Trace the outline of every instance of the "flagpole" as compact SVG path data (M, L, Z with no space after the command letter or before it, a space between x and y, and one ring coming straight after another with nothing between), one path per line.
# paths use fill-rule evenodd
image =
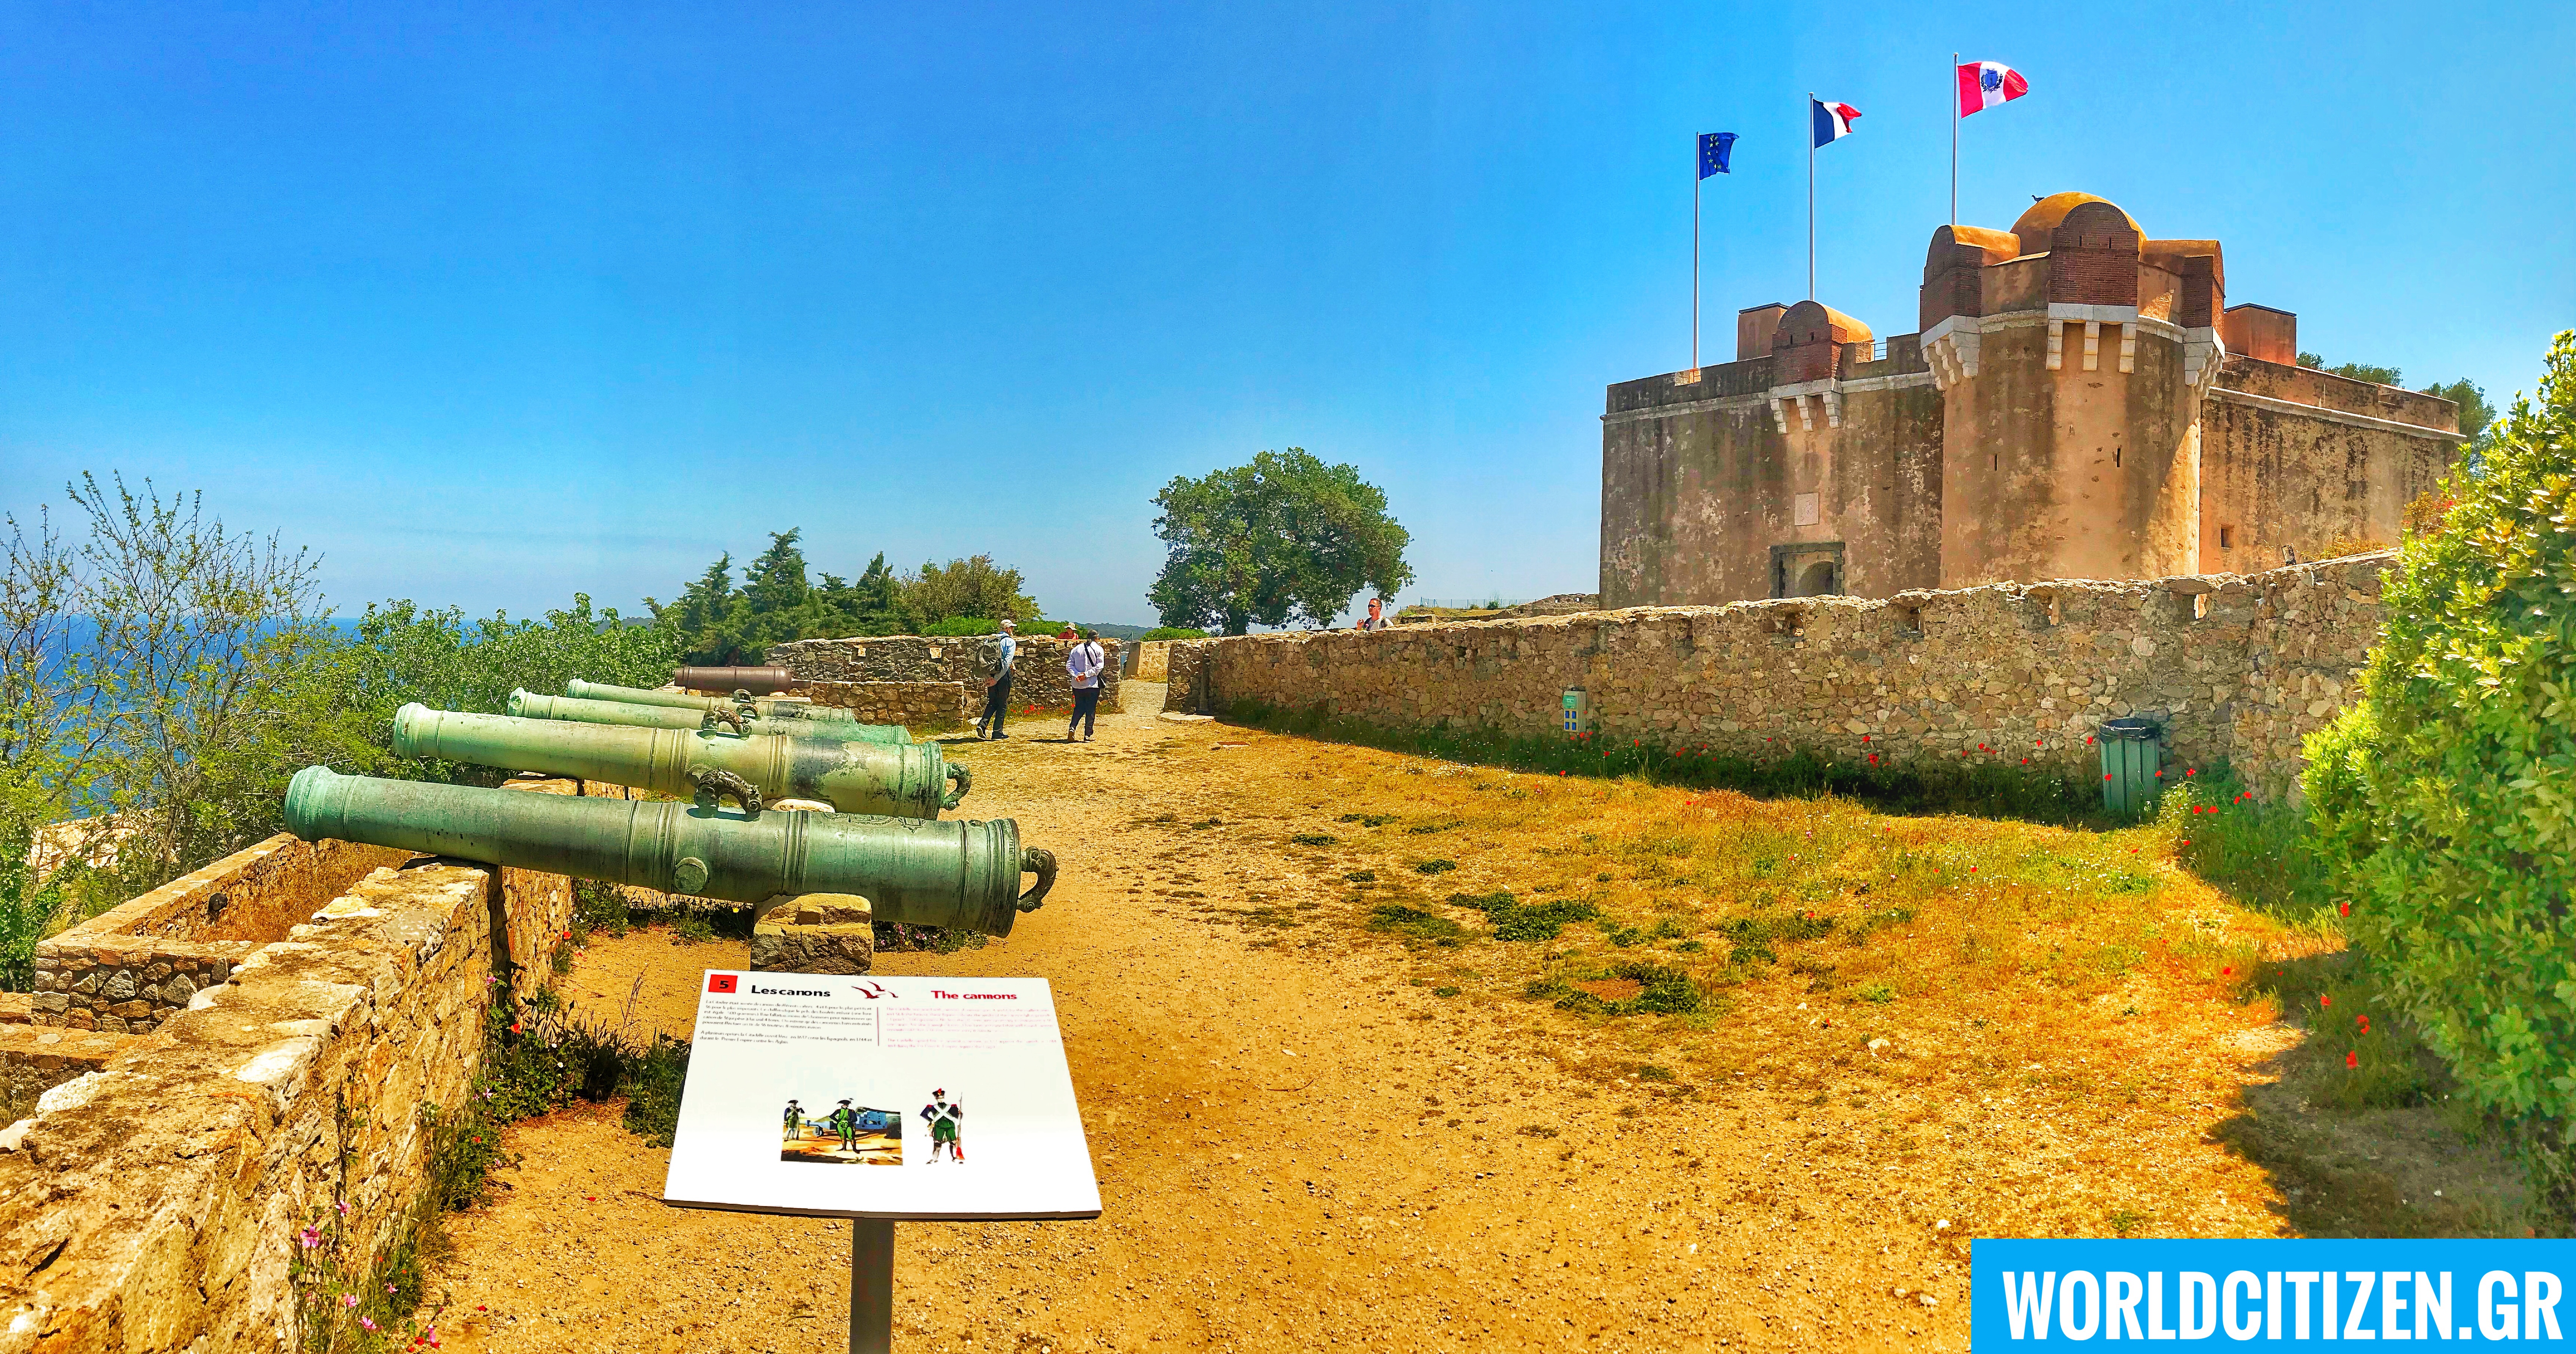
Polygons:
M1952 150L1950 208L1950 223L1954 229L1957 223L1957 190L1960 107L1956 81L1960 53L1954 52L1949 74L1949 87L1948 94L1952 115Z
M1817 108L1815 96L1809 91L1810 116L1805 138L1808 142L1807 164L1809 172L1808 203L1809 228L1808 232L1809 258L1807 299L1813 302L1815 286L1815 260L1814 161L1813 152L1815 148L1813 119Z
M1696 140L1693 164L1694 174L1692 317L1692 369L1695 373L1700 367L1699 352L1701 321L1700 245L1701 241L1700 204L1702 178L1699 174L1700 166Z

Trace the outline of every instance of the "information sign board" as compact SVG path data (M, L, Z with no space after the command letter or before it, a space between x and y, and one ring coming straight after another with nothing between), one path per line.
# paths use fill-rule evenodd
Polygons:
M664 1199L676 1206L860 1219L949 1221L1097 1217L1102 1207L1048 983L1044 979L885 977L715 970L706 972Z

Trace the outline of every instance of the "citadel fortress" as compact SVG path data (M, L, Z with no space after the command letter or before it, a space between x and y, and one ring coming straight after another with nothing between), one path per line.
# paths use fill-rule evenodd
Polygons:
M1741 311L1736 362L1611 385L1604 417L1600 606L1614 608L1840 594L1873 597L2001 582L2251 573L2323 555L2340 543L2397 541L2405 505L2445 473L2461 439L2451 401L2297 366L2296 315L2260 305L2226 305L2223 254L2217 240L2150 239L2126 212L2102 198L2069 191L2036 203L2008 230L1946 225L1932 232L1920 293L1918 332L1877 341L1868 325L1813 301Z

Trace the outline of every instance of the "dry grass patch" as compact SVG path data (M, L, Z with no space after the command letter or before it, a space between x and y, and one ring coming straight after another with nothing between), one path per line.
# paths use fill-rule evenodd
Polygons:
M1871 1171L1925 1171L1963 1181L1956 1224L1986 1235L2235 1234L2288 1231L2314 1215L2277 1188L2261 1151L2224 1149L2213 1135L2238 1112L2244 1087L2280 1078L2279 1054L2249 1035L2281 1028L2279 1002L2258 977L2341 950L2339 936L2246 907L2184 868L2174 824L2094 832L1963 816L1894 817L1839 799L1757 801L1744 795L1501 771L1256 732L1224 761L1231 792L1279 809L1278 832L1335 836L1333 847L1299 847L1311 886L1353 942L1403 945L1432 980L1531 1028L1567 1068L1647 1102L1724 1087L1780 1097L1789 1118L1812 1127L1817 1156ZM1636 1080L1640 1063L1670 1069L1678 1081Z

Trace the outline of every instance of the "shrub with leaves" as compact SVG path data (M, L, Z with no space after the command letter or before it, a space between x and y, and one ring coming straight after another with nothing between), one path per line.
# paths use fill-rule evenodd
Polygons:
M2455 501L2437 533L2411 538L2386 589L2387 630L2363 677L2363 699L2311 739L2305 779L2324 859L2350 912L2345 926L2472 1098L2493 1111L2565 1122L2576 1115L2576 917L2570 917L2570 885L2576 885L2576 331L2555 339L2537 401L2520 398L2492 435L2480 475L2455 477L2447 492Z

